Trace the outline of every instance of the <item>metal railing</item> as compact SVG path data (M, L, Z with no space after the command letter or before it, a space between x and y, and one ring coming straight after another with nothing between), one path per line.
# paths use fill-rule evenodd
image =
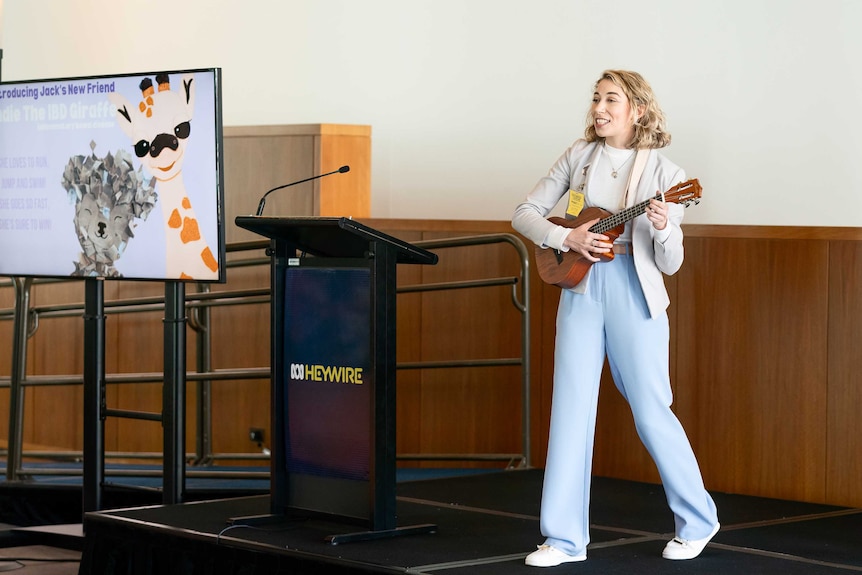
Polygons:
M529 465L530 456L530 355L529 256L523 241L511 234L491 234L487 235L419 241L413 243L427 250L434 251L444 249L503 243L507 243L515 249L520 265L520 275L516 277L504 277L399 287L397 293L408 293L447 290L487 288L498 286L511 286L512 303L521 316L521 357L506 358L398 363L398 369L425 369L512 366L521 365L521 391L522 395L521 430L521 453L463 454L442 453L432 454L398 454L397 458L403 460L440 460L455 461L478 460L508 460L510 467L525 467Z
M510 466L528 466L530 459L530 376L529 257L523 242L511 233L412 242L430 251L500 243L508 244L514 248L519 262L519 276L404 286L397 287L397 294L511 286L511 300L521 318L521 357L485 359L399 363L396 369L405 370L505 366L521 366L521 453L464 453L398 454L397 458L403 460L506 460ZM0 279L0 288L11 286L16 294L14 308L0 310L0 321L13 321L12 367L9 378L0 377L0 388L8 387L10 391L8 446L6 452L6 479L16 480L32 475L80 475L81 471L74 468L26 467L23 458L54 460L81 460L82 451L23 451L24 391L25 387L83 385L83 375L30 375L26 373L27 342L38 330L41 319L82 316L84 303L32 306L31 289L38 284L71 280L46 280L17 278ZM198 292L185 295L185 305L189 315L189 325L195 333L195 371L186 373L186 380L196 384L196 409L195 452L186 454L186 460L193 464L186 472L189 477L216 477L257 478L268 477L270 472L213 470L203 468L216 461L269 459L266 453L218 453L213 450L211 408L213 383L227 380L270 379L269 367L226 369L212 369L210 313L214 307L265 304L270 302L270 288L210 292L209 284L196 284ZM104 301L105 314L124 314L160 311L164 309L164 296ZM106 383L110 385L152 383L162 383L165 377L163 373L106 374ZM156 413L105 408L102 415L160 422L162 414ZM269 248L269 241L250 241L227 245L228 253L244 253ZM126 452L105 452L105 458L152 460L162 458L162 453ZM227 261L227 268L270 265L269 257L248 257ZM160 476L160 470L127 470L110 468L104 473L114 476Z

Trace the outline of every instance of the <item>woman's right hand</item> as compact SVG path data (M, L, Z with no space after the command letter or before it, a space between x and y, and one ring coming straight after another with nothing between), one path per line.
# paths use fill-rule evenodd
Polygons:
M609 237L600 233L590 232L589 229L598 222L600 218L596 218L581 225L575 228L572 228L563 241L563 245L580 254L590 261L595 262L600 261L598 255L610 252L613 244L609 242Z

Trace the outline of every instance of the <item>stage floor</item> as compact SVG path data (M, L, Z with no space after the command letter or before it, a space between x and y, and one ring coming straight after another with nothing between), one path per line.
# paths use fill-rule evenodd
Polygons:
M229 525L230 518L268 513L269 496L254 496L170 506L152 506L87 514L84 519L85 542L80 574L85 575L124 573L194 574L311 573L510 574L546 572L523 564L524 557L541 542L538 517L543 471L532 469L398 483L398 527L432 523L438 527L434 533L335 545L325 542L327 535L356 531L355 526L311 520L255 527ZM593 483L592 525L588 561L555 568L549 572L596 574L628 574L688 573L702 575L736 573L825 574L862 572L862 510L718 493L713 493L723 528L698 559L675 563L660 558L665 543L672 535L673 524L661 486L598 478Z

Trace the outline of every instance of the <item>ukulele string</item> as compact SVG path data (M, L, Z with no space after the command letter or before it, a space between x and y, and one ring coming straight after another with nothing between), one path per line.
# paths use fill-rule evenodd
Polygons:
M589 231L595 233L603 233L616 227L644 213L652 198L637 205L627 208L600 221L590 228ZM662 195L660 193L655 196L655 199L661 199Z

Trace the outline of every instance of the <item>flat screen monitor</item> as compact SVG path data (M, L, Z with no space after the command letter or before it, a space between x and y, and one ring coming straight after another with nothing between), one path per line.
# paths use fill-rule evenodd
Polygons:
M219 68L0 83L0 275L180 281L223 282L225 261L221 92L221 72Z

